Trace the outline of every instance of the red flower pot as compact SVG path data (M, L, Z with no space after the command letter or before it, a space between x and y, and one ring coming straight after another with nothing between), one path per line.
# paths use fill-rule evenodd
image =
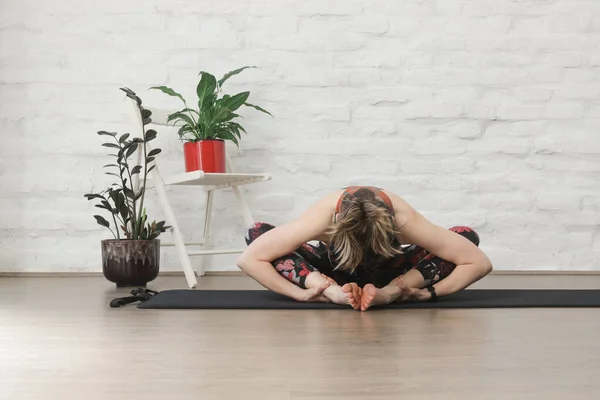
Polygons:
M186 142L184 145L184 152L185 168L186 172L201 170L207 173L226 173L226 161L225 144L224 140L201 140L203 141L191 142Z

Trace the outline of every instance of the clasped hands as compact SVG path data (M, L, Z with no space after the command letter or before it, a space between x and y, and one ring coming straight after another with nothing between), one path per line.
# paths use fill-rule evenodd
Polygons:
M372 306L388 304L394 302L426 300L427 294L423 290L407 286L401 278L397 278L384 288L376 288L373 284L368 284L362 287L355 283L349 283L341 286L333 279L325 275L321 274L324 279L323 283L317 287L303 290L301 297L296 300L307 302L331 302L343 305L348 305L357 310L365 311Z

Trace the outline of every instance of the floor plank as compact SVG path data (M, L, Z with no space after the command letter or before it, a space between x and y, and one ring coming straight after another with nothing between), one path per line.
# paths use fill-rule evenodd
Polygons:
M600 340L600 309L390 310L364 313L329 310L139 310L132 306L121 309L109 309L110 299L127 294L101 278L31 278L0 278L0 399L125 399L146 397L176 399L359 399L588 399L600 396ZM600 277L574 276L494 276L473 286L479 288L600 288ZM261 289L258 285L244 277L206 277L200 279L200 289ZM184 277L161 277L150 286L159 290L185 287Z

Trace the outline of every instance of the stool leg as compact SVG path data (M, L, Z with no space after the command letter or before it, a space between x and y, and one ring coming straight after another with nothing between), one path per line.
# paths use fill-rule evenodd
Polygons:
M200 247L204 250L208 244L209 237L212 217L212 207L213 203L214 191L209 189L207 192L205 212L204 226L203 235L203 243ZM206 255L201 255L199 258L198 269L197 274L200 276L204 276L205 272L205 259Z

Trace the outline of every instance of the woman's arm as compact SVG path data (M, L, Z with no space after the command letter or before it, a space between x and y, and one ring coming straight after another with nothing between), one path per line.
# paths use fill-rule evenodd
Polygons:
M331 207L332 201L331 196L327 196L311 207L295 220L266 232L253 241L242 254L238 260L237 264L239 268L266 288L272 291L292 298L299 301L307 301L319 294L313 289L304 289L287 280L279 274L271 264L273 260L293 252L304 243L320 238L327 228L332 218L332 211Z
M447 261L454 263L456 267L451 274L434 285L437 296L442 297L461 291L490 273L492 269L492 263L480 248L462 236L432 223L415 210L409 208L406 217L402 222L401 234L403 241L423 247L431 253ZM429 292L423 291L419 295L424 299L429 297Z

